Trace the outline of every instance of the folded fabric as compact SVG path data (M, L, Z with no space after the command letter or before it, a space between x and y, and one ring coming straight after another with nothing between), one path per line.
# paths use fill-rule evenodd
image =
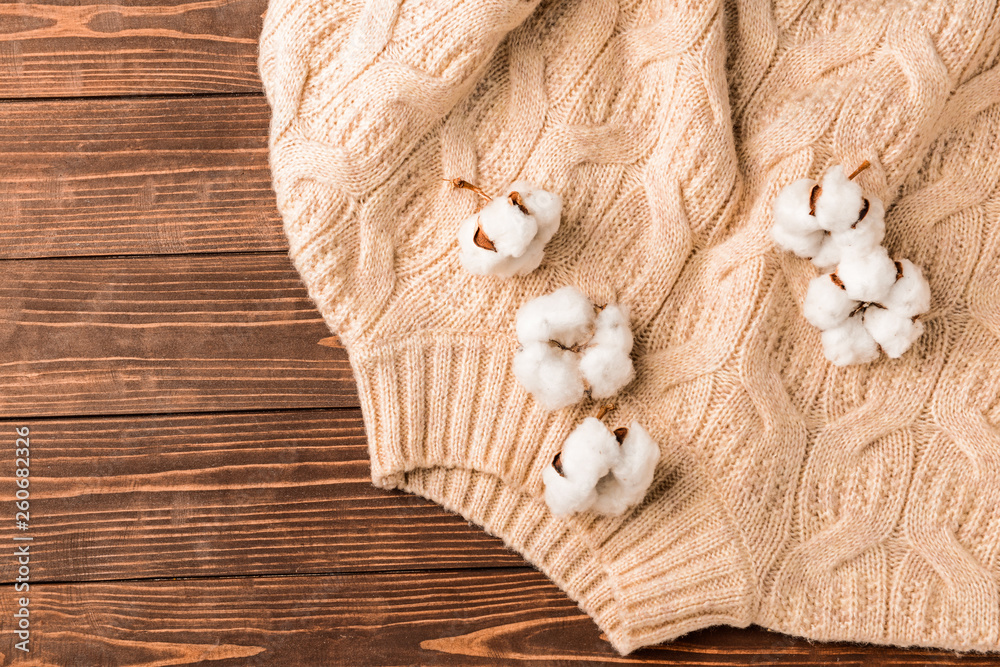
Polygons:
M375 485L419 493L501 537L578 602L622 654L711 625L760 626L808 638L1000 651L1000 13L995 3L969 1L912 3L602 0L270 0L260 44L260 70L272 112L269 148L275 188L291 257L320 313L345 344L359 389ZM555 517L544 501L543 470L596 403L589 399L552 412L537 403L515 378L516 312L526 302L571 284L596 303L620 303L630 318L636 376L615 399L620 423L640 422L662 450L645 500L614 517L588 510ZM920 337L902 356L839 369L824 358L820 334L801 314L816 265L774 247L772 208L778 191L801 178L819 179L832 164L852 168L866 160L872 164L855 181L885 206L885 248L920 265L933 294ZM481 202L444 180L466 178L493 194L520 180L562 197L561 221L537 268L522 276L475 275L463 268L456 231Z

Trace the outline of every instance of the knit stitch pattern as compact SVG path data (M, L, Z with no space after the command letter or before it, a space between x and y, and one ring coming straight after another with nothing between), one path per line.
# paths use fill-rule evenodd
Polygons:
M345 344L359 388L375 485L421 494L501 537L577 601L622 654L715 624L760 626L813 639L1000 651L1000 9L982 0L870 3L739 0L541 0L270 0L260 44L260 70L272 112L270 155L277 200L294 263L319 311ZM570 283L599 303L620 301L630 312L637 376L617 399L616 422L640 421L662 448L655 478L644 501L621 516L553 516L543 501L542 473L577 424L596 411L593 401L549 413L534 402L512 375L515 312L524 302ZM818 332L800 313L815 266L773 247L771 203L782 186L840 163L850 171L866 159L872 163L856 182L886 203L887 249L922 266L934 295L924 334L902 358L840 369L825 361ZM564 197L562 224L536 272L508 280L470 275L459 264L454 231L478 203L442 180L463 177L492 192L523 178Z

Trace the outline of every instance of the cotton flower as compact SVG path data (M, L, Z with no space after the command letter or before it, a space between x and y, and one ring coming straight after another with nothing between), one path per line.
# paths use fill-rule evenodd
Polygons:
M844 323L860 303L848 295L836 274L825 274L811 280L806 293L802 309L803 315L808 322L822 331L831 329Z
M864 316L864 327L874 340L890 358L899 358L922 334L924 330L924 323L894 311L879 307L874 305L866 310Z
M771 237L777 245L803 258L810 258L818 254L825 237L824 231L820 227L815 217L810 213L809 198L811 190L815 184L813 180L805 178L797 180L780 191L773 204L773 215L775 223L771 230Z
M544 255L544 247L559 229L562 201L561 196L536 187L525 181L518 181L505 188L502 196L491 198L478 188L459 178L450 182L455 187L472 190L488 201L486 205L461 223L458 232L460 262L470 273L503 277L528 274L539 266Z
M583 399L585 394L584 380L579 368L578 355L571 351L552 346L546 343L530 341L522 344L522 348L515 356L513 362L513 373L518 380L542 407L548 410L555 410L577 403Z
M652 481L659 456L659 447L639 423L634 420L629 428L611 432L599 418L587 417L567 438L557 459L543 470L544 499L554 515L563 516L576 512L591 511L606 515L620 515L629 507L641 501Z
M617 439L598 418L588 417L567 437L558 460L561 474L553 462L542 472L545 486L545 500L554 514L561 515L588 510L597 498L597 483L609 473L619 456Z
M614 395L634 378L634 368L629 356L634 342L627 315L620 306L612 304L603 309L596 319L594 335L591 339L588 347L582 354L580 361L580 370L591 388L591 395L595 398L608 398Z
M568 286L527 302L517 312L515 330L522 348L514 355L513 370L516 378L544 409L555 410L577 403L589 392L593 398L609 398L634 379L634 367L630 356L633 343L627 312L619 304L609 304L599 312L590 299L575 287Z
M827 169L819 185L808 179L800 179L782 188L774 202L775 224L771 231L772 239L780 246L810 260L826 273L810 281L802 306L803 315L808 322L822 331L823 352L831 362L841 366L871 362L878 357L880 347L890 358L898 358L922 335L925 325L914 318L930 309L930 288L919 267L905 259L894 261L882 245L886 232L884 203L876 196L865 196L853 179L870 164L866 161L848 176L841 164Z
M815 217L820 227L832 233L845 231L858 221L863 202L862 188L847 176L842 165L836 165L827 170L822 180L821 189L815 197Z
M861 255L849 254L843 257L837 268L837 274L843 283L848 296L861 302L877 302L886 296L897 279L897 267L884 247L879 246L866 254Z
M543 342L554 341L567 348L581 345L594 335L595 308L591 300L582 292L574 286L566 286L546 295L541 296L526 303L519 309L516 318L516 333L520 342L536 341Z
M829 271L833 269L840 263L843 252L842 248L834 239L832 235L826 235L817 255L811 258L812 263L818 268L824 271Z
M605 515L620 515L629 507L637 504L642 501L654 477L655 467L660 455L659 448L648 433L637 421L633 421L628 429L616 429L615 434L621 441L618 460L612 467L609 475L605 475L597 484L597 497L592 506L593 511Z
M854 315L838 326L827 330L822 333L822 341L826 358L836 365L843 366L866 363L873 361L878 358L879 350L877 343L865 328L861 317Z
M864 313L864 327L890 358L899 358L924 333L924 324L915 318L929 309L930 303L930 289L921 269L908 260L904 259L897 263L898 277L894 284L879 304L872 304Z
M881 301L884 307L900 315L911 318L929 311L930 305L930 287L920 268L907 259L901 259L899 267L901 274L887 294Z
M850 227L829 237L835 243L843 254L865 254L874 250L881 245L885 235L884 204L878 197L870 196L865 199L860 214L860 219Z

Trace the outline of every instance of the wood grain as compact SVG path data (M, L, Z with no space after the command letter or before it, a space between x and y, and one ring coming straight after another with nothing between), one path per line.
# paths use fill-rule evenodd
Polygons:
M44 0L29 3L5 1L0 7L0 98L176 94L260 91L256 62L258 37L267 0L113 0L97 3Z
M0 422L0 469L0 477L9 477L15 468L14 427L30 427L30 527L27 532L15 530L12 519L0 523L0 543L13 544L13 536L29 534L39 555L31 570L36 581L65 581L406 569L524 566L522 558L464 519L414 495L372 486L364 427L359 410L314 410L306 411ZM0 582L13 582L16 566L13 559L0 558ZM0 484L0 506L13 507L15 485Z
M832 644L819 645L755 629L739 631L720 628L694 633L660 646L640 650L625 659L615 653L590 619L542 575L532 570L483 570L359 575L32 585L29 602L36 664L125 665L346 665L380 667L396 665L459 665L463 666L616 664L703 665L970 665L996 664L993 657L956 655L945 652ZM0 611L6 619L14 612L15 596L9 592L0 599ZM9 661L12 640L1 647Z
M285 254L264 254L32 260L7 261L0 287L0 414L7 418L19 417L217 411L358 406L352 373L343 349L316 344L330 334Z
M0 259L84 255L161 254L250 251L288 251L271 185L267 151L267 133L270 111L263 96L178 99L36 101L0 104L0 210Z

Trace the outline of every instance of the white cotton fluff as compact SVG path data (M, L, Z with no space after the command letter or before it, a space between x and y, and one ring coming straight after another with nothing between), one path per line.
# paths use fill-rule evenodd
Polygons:
M564 350L544 342L530 341L522 344L522 348L515 354L513 361L513 373L521 384L544 409L557 410L576 403L584 398L585 387L579 366L578 355L569 350Z
M878 358L879 350L877 343L866 329L861 317L854 316L838 326L823 332L821 337L827 359L836 365L843 366L866 363L873 361Z
M840 232L849 228L856 222L863 203L863 194L860 186L849 179L842 165L835 165L826 171L821 182L821 191L816 201L815 210L815 216L820 227L831 232Z
M844 323L859 304L856 300L850 298L845 290L834 282L832 274L825 274L811 280L805 296L802 308L803 315L808 322L822 331L834 328Z
M514 357L514 374L544 408L554 410L575 403L588 391L594 399L610 398L631 382L635 374L631 354L633 339L627 311L619 304L609 304L598 313L590 299L577 288L568 286L527 302L519 310L516 317L516 333L522 348ZM554 371L557 364L561 367L573 366L574 373ZM559 352L558 359L543 352L546 347Z
M559 228L563 201L560 195L536 187L525 181L517 181L504 190L504 198L508 197L511 192L516 191L522 195L525 205L536 220L538 232L534 242L543 246L551 240Z
M840 232L835 233L830 236L844 254L865 254L880 246L884 239L886 230L884 215L885 211L883 202L877 197L872 196L867 198L869 205L864 217L852 226Z
M592 510L601 514L615 516L624 513L627 508L637 504L644 498L653 479L656 465L660 455L659 448L648 433L637 421L633 421L620 446L619 457L609 473L599 481L597 487L597 497L593 503Z
M544 257L544 244L532 242L524 254L519 257L511 257L506 260L493 271L492 275L504 278L508 278L517 275L525 275L535 270L541 263Z
M842 164L826 170L815 199L814 216L808 215L814 184L810 179L800 179L782 189L773 203L775 223L771 230L772 239L781 247L809 260L827 274L811 280L802 305L802 313L806 320L822 331L822 340L826 357L838 366L873 362L879 355L880 346L892 359L901 356L924 331L924 325L914 318L930 309L930 287L920 268L908 260L893 261L883 245L886 230L884 202L876 196L864 197L861 188L848 177Z
M782 188L774 199L773 206L773 213L775 224L780 225L788 230L804 234L821 231L818 221L815 216L810 214L810 194L816 182L811 179L805 178L797 180Z
M574 286L566 286L548 294L533 299L521 306L516 316L516 334L520 342L537 341L542 342L555 341L567 348L577 346L588 341L594 333L595 311L593 303L584 293Z
M864 326L875 341L890 358L898 358L911 347L913 343L923 334L924 328L923 323L908 316L882 308L872 306L867 309L864 316Z
M560 196L535 187L524 181L519 181L504 189L504 195L492 199L485 207L462 222L458 230L460 260L466 270L477 275L493 275L506 278L529 273L539 266L544 256L544 247L558 230L563 202ZM479 228L494 245L495 250L479 247L474 240ZM522 196L528 215L509 200L508 196L515 190Z
M902 274L881 302L886 308L899 315L910 318L927 312L930 307L930 287L920 268L907 259L901 259L900 263L903 269Z
M523 255L538 232L538 225L534 216L526 214L504 197L499 197L491 200L476 216L480 227L496 248L496 253L508 257L517 257Z
M840 245L836 243L830 234L826 234L820 248L819 252L812 259L812 263L823 271L830 271L840 263L843 254Z
M487 250L476 245L474 241L478 223L475 215L463 221L459 227L458 233L459 247L459 259L466 271L476 275L498 275L506 271L509 258L497 252Z
M837 274L842 281L849 296L853 299L864 302L879 302L886 296L896 281L897 269L895 264L884 247L878 246L866 254L860 255L849 253L842 258L837 268Z
M582 354L580 360L580 370L591 388L591 395L595 398L607 398L614 395L634 378L634 367L630 356L633 343L633 338L627 314L622 307L612 304L604 308L598 315L595 322L595 331L586 350Z
M773 202L773 210L774 224L770 231L772 240L780 247L804 258L810 258L817 254L823 242L825 234L821 230L815 217L809 213L809 195L815 182L807 178L798 180L781 189Z
M543 470L543 481L545 485L544 498L552 513L559 516L588 510L597 498L597 485L600 479L607 475L620 456L619 445L613 433L598 419L589 416L566 439L559 458L562 474L551 464Z
M821 231L803 234L788 228L782 224L776 223L770 230L771 239L781 248L803 258L811 258L819 253L826 235Z

